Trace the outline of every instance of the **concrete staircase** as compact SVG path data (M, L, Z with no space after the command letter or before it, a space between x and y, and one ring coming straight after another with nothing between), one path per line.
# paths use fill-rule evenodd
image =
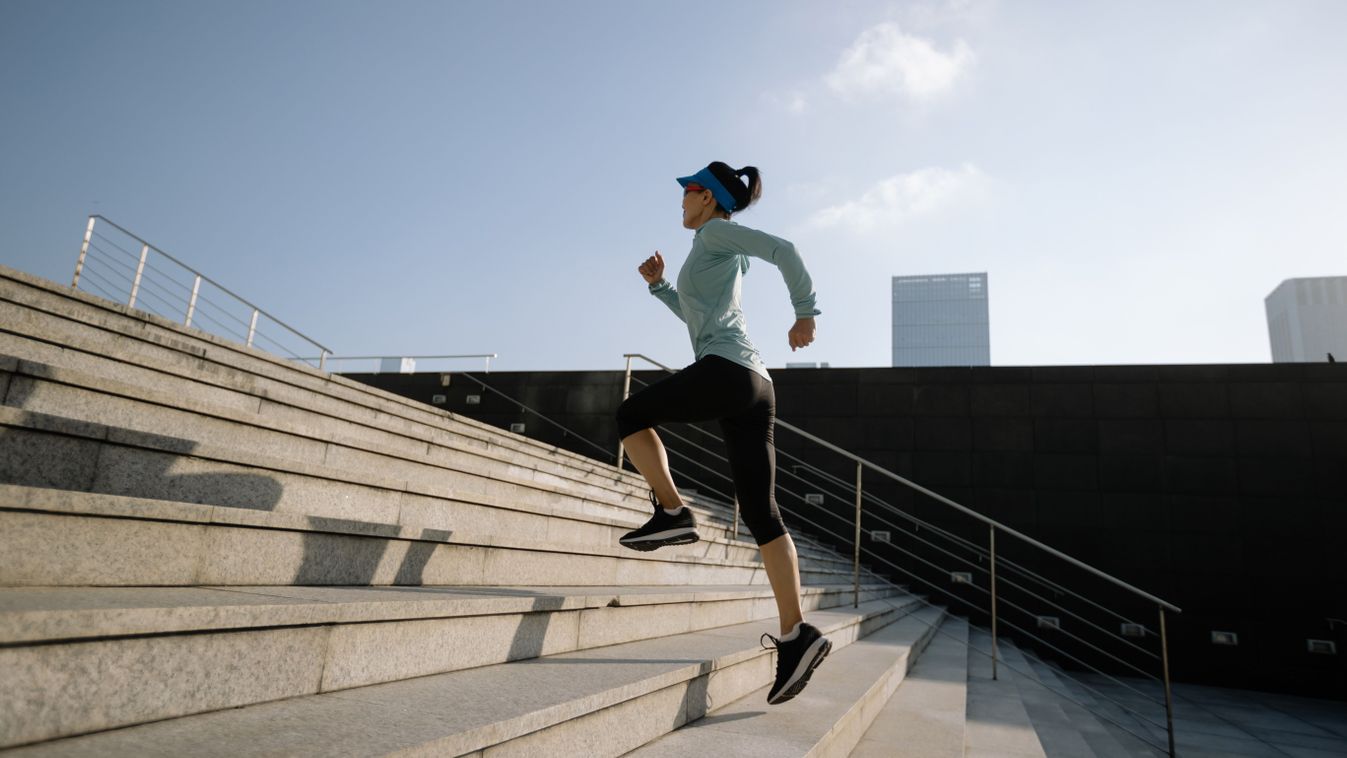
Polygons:
M724 504L694 498L704 541L644 555L618 547L617 536L644 521L649 507L640 478L590 460L169 323L5 268L0 271L0 646L0 744L15 754L374 754L412 749L439 754L521 751L548 744L564 753L620 754L770 683L772 659L757 637L774 629L775 605L754 544L737 534ZM800 537L806 608L841 650L912 616L938 613L902 590L867 573L858 608L853 608L849 560Z
M776 632L776 607L755 546L734 527L726 504L692 497L704 540L695 545L638 554L617 546L618 536L647 519L646 485L634 474L0 267L0 683L0 752L16 756L465 755L852 755L1056 755L1056 745L1119 756L1100 729L1081 727L1078 741L1043 734L1066 729L1040 696L1008 677L988 682L985 659L969 652L968 624L868 572L854 608L850 560L796 533L808 615L834 642L834 651L801 697L779 707L765 705L775 663L758 636Z

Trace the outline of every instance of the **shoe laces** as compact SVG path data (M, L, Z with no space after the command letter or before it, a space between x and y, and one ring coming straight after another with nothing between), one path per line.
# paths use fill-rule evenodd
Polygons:
M760 638L760 644L763 649L777 651L776 669L777 667L776 679L778 683L780 682L784 665L784 660L780 653L781 640L765 632ZM771 640L772 645L768 645L764 640Z

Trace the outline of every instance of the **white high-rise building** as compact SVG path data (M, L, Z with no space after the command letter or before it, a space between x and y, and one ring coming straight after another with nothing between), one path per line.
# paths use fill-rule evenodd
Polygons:
M1265 304L1273 362L1324 362L1330 353L1338 360L1347 359L1347 276L1300 278L1284 280L1265 300Z
M892 366L990 366L990 344L987 273L918 276L897 276L892 278Z

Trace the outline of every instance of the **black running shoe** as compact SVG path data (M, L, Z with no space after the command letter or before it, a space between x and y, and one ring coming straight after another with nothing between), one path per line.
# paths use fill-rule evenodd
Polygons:
M650 498L655 511L654 516L643 526L624 535L620 540L621 545L639 551L652 551L665 546L689 544L698 542L700 538L696 530L696 522L690 508L685 505L677 515L668 515L652 493Z
M808 683L813 671L830 652L832 645L815 626L802 622L799 631L795 639L784 642L768 634L762 636L773 641L771 647L759 640L765 650L775 647L777 654L777 664L775 682L768 695L768 703L774 705L788 701L800 693Z

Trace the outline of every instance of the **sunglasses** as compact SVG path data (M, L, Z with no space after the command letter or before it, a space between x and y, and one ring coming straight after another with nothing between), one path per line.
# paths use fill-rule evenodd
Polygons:
M705 191L707 188L694 183L690 183L684 187L684 195L694 192L698 192Z

